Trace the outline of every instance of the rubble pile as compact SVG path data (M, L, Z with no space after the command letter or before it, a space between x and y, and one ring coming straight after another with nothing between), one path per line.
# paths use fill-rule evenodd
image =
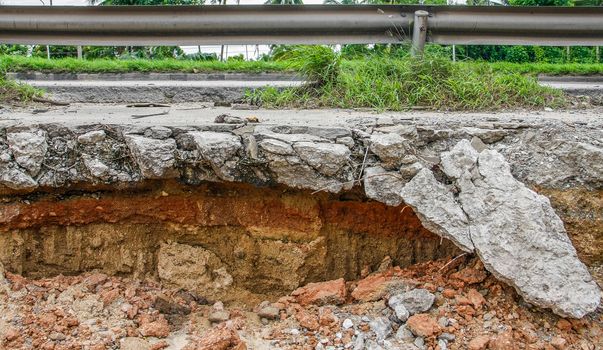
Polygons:
M414 265L405 269L395 267L386 259L380 269L356 281L335 280L308 284L274 301L264 301L251 310L223 303L185 290L167 289L154 282L107 276L101 273L57 277L35 280L8 273L2 283L3 291L0 295L0 333L2 349L183 349L187 350L300 349L405 349L469 349L474 350L501 349L599 349L603 343L603 312L599 310L581 319L564 318L530 305L510 287L500 282L486 271L479 259L464 255Z

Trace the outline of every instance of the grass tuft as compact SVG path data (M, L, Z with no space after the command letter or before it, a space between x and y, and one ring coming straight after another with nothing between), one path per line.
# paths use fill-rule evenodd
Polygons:
M341 63L340 72L329 80L317 85L308 85L280 90L273 88L261 89L248 93L247 98L249 102L262 105L269 108L295 107L300 108L334 107L343 108L371 108L379 110L405 110L418 107L440 110L493 110L505 108L532 108L548 106L559 107L566 104L562 91L540 86L535 79L513 72L500 72L495 70L487 63L456 64L446 59L425 55L422 60L410 57L403 59L394 59L375 56L361 61L346 61Z
M42 96L43 91L26 84L16 82L6 78L0 72L0 102L5 103L18 102L27 102L31 101L35 97Z

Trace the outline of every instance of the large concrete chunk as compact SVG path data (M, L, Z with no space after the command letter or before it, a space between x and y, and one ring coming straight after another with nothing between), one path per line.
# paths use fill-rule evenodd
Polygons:
M391 171L387 171L383 168L379 166L366 168L364 171L364 180L363 180L365 192L367 197L378 201L390 206L399 206L403 201L400 192L406 183L401 175L396 172Z
M324 175L329 176L333 176L344 166L350 161L351 151L345 146L340 144L323 143L301 142L293 144L293 147L303 161Z
M189 132L201 153L201 157L209 164L220 179L233 182L234 178L233 172L236 167L236 162L232 160L237 154L242 147L241 139L237 136L229 133L223 133L207 131L201 132Z
M33 132L16 132L7 134L7 139L9 147L13 154L15 160L17 164L28 171L31 176L36 176L39 172L48 148L46 140L46 132L42 130L38 130Z
M242 146L240 138L232 134L207 131L203 132L191 132L190 135L192 135L201 152L203 158L214 165L220 166L235 155Z
M478 152L476 151L468 140L461 140L448 152L441 153L441 163L442 169L447 176L457 179L466 172L472 169L477 161L478 157Z
M136 135L126 135L125 138L129 149L143 176L149 179L155 179L169 177L173 172L175 161L174 155L176 148L176 143L173 139L163 140L158 140Z
M333 177L329 178L321 174L298 157L293 155L288 156L265 152L264 154L267 160L268 167L276 177L277 182L295 188L322 191L322 190L334 193L340 192L346 185L350 188L354 183L350 182L346 184ZM352 180L350 171L343 176L347 176L346 180Z
M397 167L401 164L403 159L408 153L409 148L407 140L398 134L394 133L387 133L385 134L373 134L370 139L370 150L380 158L383 163L383 166L388 169L392 169Z
M587 269L578 258L575 250L565 231L563 223L554 211L546 197L539 195L514 178L509 165L501 154L492 150L476 151L468 141L460 141L448 152L441 153L442 170L454 183L450 188L439 182L430 170L424 168L402 189L401 194L404 201L414 209L424 226L433 232L451 240L462 249L469 252L475 251L480 257L487 269L500 279L514 287L527 301L544 308L550 308L556 313L563 316L580 318L596 309L600 302L600 291ZM453 188L459 193L453 196Z
M405 185L400 194L406 204L412 207L424 226L431 231L439 235L452 241L463 250L467 252L473 252L473 245L471 241L468 223L468 219L460 206L455 200L450 190L445 186L436 180L433 174L430 170L425 168L420 171L410 182Z
M508 165L503 156L494 151L486 150L479 155L478 165L479 173L472 178L474 186L466 194L462 187L460 201L468 214L471 224L471 237L477 253L481 258L488 270L500 279L515 287L519 294L533 304L551 309L559 315L580 318L596 309L600 301L600 291L586 268L578 258L575 250L565 231L562 221L555 213L546 197L537 194L513 178Z

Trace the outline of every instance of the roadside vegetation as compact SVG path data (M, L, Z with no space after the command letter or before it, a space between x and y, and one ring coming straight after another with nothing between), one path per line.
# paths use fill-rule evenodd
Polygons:
M21 84L6 78L4 74L0 73L0 103L28 102L34 98L42 95L42 91L31 86L26 84Z
M489 63L493 70L504 73L508 72L522 74L536 75L540 74L553 75L575 75L579 76L598 75L603 74L603 63L567 63L563 64L547 63L522 63L500 62L492 62L494 63Z
M562 92L541 86L536 81L537 75L588 75L603 74L603 63L593 63L600 60L594 48L573 48L569 57L565 48L474 46L456 47L457 62L452 62L451 47L436 45L428 45L423 59L410 58L408 45L345 45L337 52L327 46L273 46L271 52L255 61L247 61L241 56L222 61L214 54L180 55L177 50L167 47L145 47L135 48L113 47L85 49L90 58L78 59L71 56L69 47L53 47L67 57L47 59L38 47L26 49L17 45L0 45L0 72L90 73L163 72L209 73L214 72L286 72L303 76L310 82L301 87L283 89L266 88L247 93L247 102L267 107L282 108L290 107L311 108L331 107L348 108L371 108L381 110L403 110L417 108L444 110L491 110L513 108L561 107L568 104ZM17 96L24 101L37 90L2 79L4 96Z
M207 61L187 60L179 60L171 58L154 60L148 59L127 59L123 60L109 59L79 60L75 58L69 58L49 59L37 57L28 57L12 55L2 55L0 59L0 70L8 72L19 72L30 71L60 73L114 73L137 72L184 72L195 73L224 71L247 72L260 72L283 71L289 69L286 63L278 61L253 61L235 60L223 61L211 60Z
M496 71L488 63L457 64L439 56L426 55L421 58L408 57L395 60L378 56L367 57L361 61L342 62L338 54L325 47L301 47L289 54L288 62L310 81L303 86L283 89L267 88L249 92L247 96L248 102L270 108L282 107L311 108L329 107L350 108L371 108L379 110L403 110L415 108L446 110L492 110L504 108L532 108L548 106L557 107L562 106L566 103L563 94L557 90L540 86L535 79L516 73Z
M0 55L0 70L8 72L24 72L31 71L51 73L114 73L137 72L186 72L190 73L219 72L248 72L252 73L267 72L293 72L298 69L288 61L288 56L274 57L265 60L249 61L234 59L225 61L213 60L189 60L169 58L157 59L102 59L80 60L69 57L65 58L49 59L38 57L28 57L17 55ZM509 73L536 75L540 74L559 75L598 75L603 74L603 63L549 63L545 62L533 63L494 62L465 60L456 63L460 65L489 65L493 71ZM402 56L392 55L369 54L362 56L354 56L350 57L342 54L340 58L342 66L351 67L362 64L368 59L379 57L395 62L404 60ZM437 53L428 53L432 56L448 57Z

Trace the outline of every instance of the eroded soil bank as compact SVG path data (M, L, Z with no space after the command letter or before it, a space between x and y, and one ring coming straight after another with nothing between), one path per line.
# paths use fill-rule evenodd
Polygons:
M517 349L595 349L601 342L600 282L603 257L603 136L600 118L585 118L580 124L537 116L477 116L458 120L445 116L429 116L417 121L414 116L348 116L343 125L318 126L279 119L281 124L265 123L261 118L224 113L189 124L106 124L107 112L88 123L75 122L31 124L34 117L19 122L3 122L0 131L0 262L7 279L0 279L0 341L9 348L88 349L138 348L241 349L304 348L323 349Z
M263 298L273 298L289 292L306 283L340 278L357 279L364 270L375 270L386 255L391 257L395 265L404 267L415 263L456 255L459 251L453 244L427 231L409 207L389 207L379 202L363 200L352 192L340 195L312 195L308 192L281 188L261 188L246 184L208 183L197 186L183 186L174 181L158 181L121 191L106 191L40 194L11 201L8 197L0 207L2 215L2 233L0 237L0 259L9 271L37 278L61 274L72 275L96 269L108 274L141 278L154 278L169 286L195 291L207 297L253 305Z

